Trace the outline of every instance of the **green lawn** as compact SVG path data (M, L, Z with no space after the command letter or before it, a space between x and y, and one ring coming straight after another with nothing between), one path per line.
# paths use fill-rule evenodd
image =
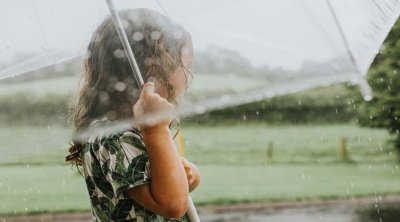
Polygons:
M399 169L393 153L385 143L388 137L387 131L369 129L347 124L335 125L285 125L280 126L261 124L253 125L221 126L201 126L193 125L183 126L183 131L186 138L187 157L198 165L202 173L202 185L191 195L197 204L267 201L325 198L349 198L354 196L396 193L400 193ZM83 179L75 170L63 163L71 131L66 128L54 126L31 126L23 127L0 127L0 139L3 143L0 147L0 214L18 214L63 211L80 211L89 209L88 197ZM338 139L343 136L347 136L349 143L348 149L351 161L345 162L338 162ZM272 140L274 148L272 159L267 158L267 147Z
M266 163L322 163L338 161L338 150L340 138L344 136L348 139L348 152L350 160L358 163L385 162L394 162L395 156L386 141L390 137L385 130L379 129L362 128L357 126L348 124L328 125L275 125L257 124L233 126L209 126L183 125L182 130L186 139L187 156L194 162L202 164L232 164L241 165L245 164L262 165ZM63 163L71 133L69 129L58 126L29 126L23 127L11 126L9 127L0 127L0 140L2 144L0 148L0 164L44 164L48 163L57 164ZM273 155L271 160L266 156L269 142L273 142Z
M395 155L386 142L390 137L385 130L379 129L362 128L358 126L348 124L312 125L279 125L255 124L247 125L243 124L234 126L202 127L190 126L192 127L183 127L183 132L186 136L187 149L188 155L192 160L202 163L253 164L262 164L270 162L275 163L316 163L333 162L338 161L339 144L342 137L347 139L347 149L350 161L361 162L386 162L395 160ZM267 158L268 146L272 142L273 150L271 159Z
M197 204L224 204L238 202L293 200L323 198L348 198L369 195L382 195L390 193L400 194L400 172L397 165L391 164L369 164L352 165L344 164L300 165L282 165L278 164L265 166L233 165L204 165L200 164L199 167L202 173L202 184L191 196ZM0 214L20 214L62 211L89 211L89 201L85 185L82 177L68 166L52 165L45 166L1 166L0 171Z

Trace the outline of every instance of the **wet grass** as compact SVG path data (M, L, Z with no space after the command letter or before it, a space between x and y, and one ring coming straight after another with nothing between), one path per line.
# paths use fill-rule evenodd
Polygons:
M203 180L202 185L197 192L193 193L193 199L199 203L207 204L210 203L221 204L241 202L273 201L315 199L348 198L376 194L400 193L400 181L397 179L400 174L398 166L394 164L362 164L358 165L340 164L304 165L288 165L274 164L276 165L255 166L199 165L203 175Z
M382 129L361 128L361 127L349 124L311 125L278 125L256 124L242 124L242 125L210 127L198 127L196 126L184 127L183 131L186 136L187 152L191 160L201 163L213 164L217 163L234 164L297 163L324 163L341 161L339 154L340 142L342 138L346 139L347 162L351 163L354 162L358 163L385 162L395 161L396 156L390 145L386 141L390 138L387 132Z
M348 198L367 195L400 193L399 170L391 150L385 143L388 136L386 131L363 128L348 124L336 125L314 125L283 126L259 124L246 125L216 126L183 126L183 131L186 138L187 157L198 165L202 173L202 185L191 195L197 204L223 204L245 202L332 198ZM0 128L0 139L3 143L0 147L0 213L5 215L56 212L89 211L89 200L83 178L73 169L63 163L71 131L67 128L56 126L12 126ZM338 140L343 136L348 137L348 150L350 161L338 161ZM274 145L272 157L268 157L268 145L271 141Z
M400 194L400 183L398 179L400 172L397 165L391 164L356 165L340 164L306 165L281 165L253 166L203 165L199 164L202 174L202 184L191 196L197 204L226 204L233 203L312 199L350 198L360 196L392 194L396 193ZM0 215L28 214L51 212L90 211L89 200L83 178L74 170L67 166L57 165L44 165L42 166L1 166L0 171Z
M243 125L217 126L206 126L190 125L181 127L186 139L186 152L189 159L200 164L261 165L273 163L309 164L328 163L334 163L340 161L339 154L339 144L342 137L347 139L348 162L352 163L393 162L396 156L390 145L386 144L389 135L385 130L379 129L361 128L357 126L348 124L328 125L275 125L257 124ZM48 126L20 126L0 127L0 140L2 144L0 148L0 164L33 164L37 165L50 164L62 164L68 147L68 143L71 135L71 129L54 125ZM272 151L267 150L272 147Z

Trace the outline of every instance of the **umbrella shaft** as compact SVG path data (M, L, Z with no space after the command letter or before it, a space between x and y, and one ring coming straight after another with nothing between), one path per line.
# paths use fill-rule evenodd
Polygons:
M106 0L115 26L125 51L127 55L128 60L132 69L135 79L140 90L141 90L144 83L142 76L131 48L124 29L118 14L114 7L113 0Z

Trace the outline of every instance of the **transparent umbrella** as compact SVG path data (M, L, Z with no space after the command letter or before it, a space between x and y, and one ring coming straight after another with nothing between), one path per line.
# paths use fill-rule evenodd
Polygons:
M314 1L306 0L262 1L258 0L246 1L181 1L175 0L161 1L115 1L117 9L140 7L150 8L168 15L187 28L192 35L195 52L195 73L199 75L227 80L227 84L222 87L203 86L195 81L192 90L192 103L186 107L186 112L203 111L255 100L308 88L349 81L360 85L365 99L372 99L368 83L363 79L383 40L399 15L400 9L400 1L369 1L362 0ZM105 2L93 1L48 1L42 0L13 2L15 1L1 1L3 12L1 16L0 79L7 78L78 57L84 57L86 52L85 48L94 29L109 12ZM201 86L210 89L206 95L193 96ZM233 84L238 80L243 84ZM219 85L216 80L214 84Z
M359 85L366 101L372 98L368 84L364 78L385 37L400 14L400 1L347 0L325 1L297 0L274 0L270 1L254 0L223 0L185 1L173 0L157 1L121 0L115 2L117 9L144 7L158 11L171 17L177 22L184 25L192 35L195 52L194 65L195 79L191 88L188 92L188 98L176 113L177 116L199 114L212 110L255 101L274 96L298 91L309 88L350 81ZM105 1L91 0L80 1L76 0L60 1L33 0L19 1L5 0L0 3L2 9L0 27L1 38L0 49L0 79L8 79L17 75L28 76L32 71L74 59L78 61L88 56L85 48L94 30L102 19L110 14ZM196 75L201 76L198 82Z

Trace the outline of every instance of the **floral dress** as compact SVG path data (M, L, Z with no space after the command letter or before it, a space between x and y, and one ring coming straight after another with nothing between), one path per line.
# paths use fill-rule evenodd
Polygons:
M136 129L125 130L102 137L91 138L85 143L83 151L83 170L89 194L94 221L108 222L109 221L127 221L150 222L173 221L188 221L187 216L181 218L171 219L167 219L151 212L137 203L124 192L128 189L151 182L149 159L140 131Z

